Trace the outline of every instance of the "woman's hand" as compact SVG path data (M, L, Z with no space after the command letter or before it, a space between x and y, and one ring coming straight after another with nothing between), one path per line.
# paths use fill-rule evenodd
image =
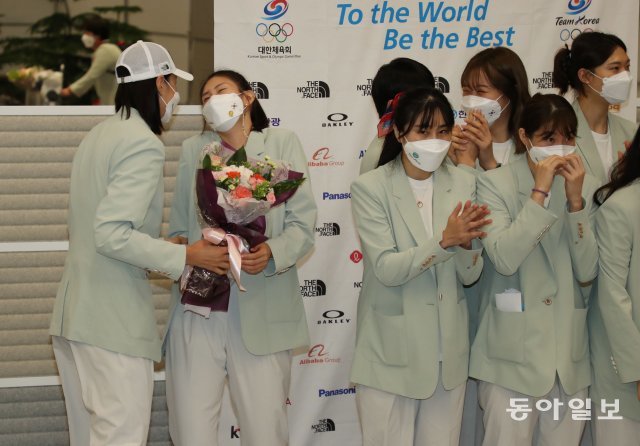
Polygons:
M227 273L229 268L229 259L227 246L216 246L205 240L200 240L187 247L186 258L186 264L203 268L220 275L223 275Z
M478 156L478 151L477 146L465 138L463 126L459 125L454 125L451 138L451 147L449 152L449 156L455 165L466 165L475 169Z
M565 191L567 200L569 207L569 212L576 212L583 209L583 204L582 191L585 175L585 171L583 163L579 155L574 153L564 157L566 162L563 166L559 168L558 173L564 177L565 181Z
M463 128L464 137L477 147L477 152L480 165L483 169L488 170L497 168L498 164L493 153L493 141L489 126L483 114L478 111L472 111L470 115L466 119L467 125Z
M549 157L536 164L532 162L532 173L534 177L534 188L547 194L549 193L554 178L558 171L566 162L565 158L555 155L550 157ZM531 197L535 201L542 206L547 195L533 191Z
M460 246L464 248L469 249L471 242L474 238L481 238L487 235L485 232L478 230L484 226L491 223L492 221L484 218L490 213L486 205L482 205L472 204L469 200L463 205L459 202L449 217L446 227L442 234L442 239L439 245L444 249L454 246Z
M250 249L250 253L242 253L242 264L241 269L247 273L253 275L257 274L265 269L272 254L270 247L267 243L262 243Z

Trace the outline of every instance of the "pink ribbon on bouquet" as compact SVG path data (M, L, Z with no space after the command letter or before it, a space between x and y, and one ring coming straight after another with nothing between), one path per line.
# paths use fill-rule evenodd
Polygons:
M202 230L203 238L208 241L217 245L223 241L227 242L230 264L230 269L233 277L240 291L247 291L240 282L241 268L241 254L245 252L249 252L243 243L242 238L234 234L226 233L222 228L206 228Z

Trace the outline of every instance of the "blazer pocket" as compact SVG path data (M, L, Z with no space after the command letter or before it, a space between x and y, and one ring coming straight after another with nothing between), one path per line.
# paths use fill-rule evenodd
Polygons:
M523 363L525 358L524 349L524 337L526 329L526 312L505 312L501 311L496 308L490 307L488 313L488 335L487 339L488 345L488 356L491 358L504 360L519 363Z
M369 329L366 335L369 346L370 360L392 366L406 366L408 362L407 340L406 333L406 323L404 315L396 315L392 316L380 314L376 310L371 309L368 315L369 323Z
M583 359L587 351L588 344L587 317L588 309L574 309L572 316L572 330L571 334L572 338L571 345L571 356L573 361L577 362Z

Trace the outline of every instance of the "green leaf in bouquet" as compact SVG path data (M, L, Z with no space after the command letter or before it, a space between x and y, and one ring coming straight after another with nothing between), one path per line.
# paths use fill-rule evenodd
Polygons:
M226 162L227 165L234 165L238 166L245 165L246 162L247 164L247 155L244 147L241 147L241 148L235 151L235 152Z
M280 194L296 188L300 186L305 180L305 178L301 178L299 179L285 180L273 185L274 192L276 196Z
M209 154L206 154L203 159L202 168L205 170L212 170L212 163L211 158Z

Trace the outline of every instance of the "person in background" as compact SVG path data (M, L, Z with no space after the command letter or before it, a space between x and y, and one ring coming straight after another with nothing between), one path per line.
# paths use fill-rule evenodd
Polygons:
M484 49L472 57L467 64L461 76L462 98L462 107L466 114L466 118L455 126L453 132L451 158L456 165L474 169L490 170L512 162L515 158L516 139L517 127L522 109L530 98L527 73L521 60L516 53L505 47Z
M472 249L472 241L484 235L482 229L488 222L486 208L475 204L475 177L444 162L448 152L454 112L442 92L434 88L419 88L399 94L392 102L390 131L386 136L378 168L362 175L351 185L353 213L364 254L363 287L359 298L356 344L350 379L357 384L356 401L361 424L364 445L412 446L421 445L458 446L469 356L468 321L467 306L462 286L476 281L482 269L481 249Z
M462 108L466 114L466 119L457 121L453 131L450 158L457 166L475 174L509 164L520 156L515 154L518 121L524 105L530 98L527 73L521 60L516 53L505 47L497 47L483 50L474 55L466 65L461 76L462 100ZM468 382L463 417L463 440L470 444L480 444L483 436L482 427L482 412L478 405L476 380L470 378ZM465 287L470 321L469 336L472 344L478 325L478 316L483 276L478 283ZM474 438L466 438L469 434Z
M595 446L615 445L620 446L636 446L640 438L640 202L640 133L638 130L629 148L612 170L611 180L596 192L594 199L600 206L595 219L595 227L599 250L599 270L596 302L592 303L591 332L591 349L593 380L591 389L592 407L592 427ZM621 410L613 416L623 418L614 420L602 419L617 407Z
M520 117L516 154L526 154L504 167L486 172L478 177L478 199L488 204L493 220L482 242L489 260L485 262L478 331L471 350L470 375L479 380L479 401L484 413L484 446L531 445L535 434L540 445L579 445L585 422L573 419L568 404L571 399L585 402L591 378L586 320L589 303L581 289L582 284L593 280L597 273L598 251L590 220L596 208L591 199L598 182L586 174L582 160L575 152L577 119L570 104L562 96L536 94L524 107ZM544 411L542 400L550 401L557 408ZM514 413L517 406L527 408L527 412Z
M228 250L199 241L190 246L184 246L159 239L164 203L163 170L165 159L165 148L159 137L179 101L176 85L177 76L192 81L192 75L176 68L168 52L158 44L139 41L121 54L116 70L119 84L116 96L116 113L93 128L82 141L73 159L68 210L69 249L54 305L50 329L54 353L62 384L67 412L71 445L147 445L153 390L153 362L161 360L161 347L148 271L156 271L176 281L187 264L225 273L228 268Z
M554 60L553 83L563 95L572 89L576 96L573 106L578 119L577 150L584 162L587 172L599 180L600 184L608 183L611 167L625 151L625 145L633 138L637 125L610 112L610 107L617 107L628 100L633 80L630 74L630 61L625 43L615 35L598 32L583 32L573 42L571 48L562 48L556 54Z
M419 87L435 87L435 81L431 71L421 63L409 58L396 58L380 67L372 80L371 93L378 116L381 119L387 110L390 101L400 92ZM378 132L369 145L361 161L359 174L361 174L377 168L385 136Z
M81 39L84 46L93 52L90 68L83 76L61 91L62 97L68 97L72 95L79 97L88 92L91 88L95 88L96 93L100 101L99 105L114 105L117 86L114 75L116 63L122 51L118 46L108 41L109 35L109 23L98 16L93 16L84 21Z
M309 337L296 264L313 246L316 210L304 152L298 137L289 130L269 127L269 120L245 77L233 70L221 70L210 74L200 90L206 127L203 132L183 142L169 224L169 236L184 237L193 243L202 237L195 201L195 177L204 145L218 143L233 151L244 147L248 158L289 162L293 170L304 173L305 181L287 201L273 208L266 214L267 240L242 256L242 282L247 292L238 293L238 286L233 281L228 308L211 312L208 318L191 311L181 303L179 288L174 286L166 337L166 371L170 434L175 446L217 445L220 415L225 379L229 384L230 396L236 411L243 445L280 446L288 444L289 435L286 408L291 370L291 349L308 345ZM230 110L243 110L231 117Z

